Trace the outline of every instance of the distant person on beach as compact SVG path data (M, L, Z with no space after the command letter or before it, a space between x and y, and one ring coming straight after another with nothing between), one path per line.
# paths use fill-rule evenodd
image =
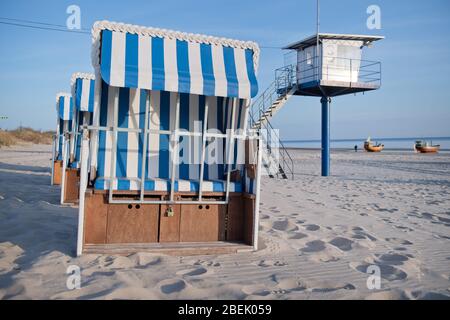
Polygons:
M358 146L356 144L354 147L355 152L357 152Z

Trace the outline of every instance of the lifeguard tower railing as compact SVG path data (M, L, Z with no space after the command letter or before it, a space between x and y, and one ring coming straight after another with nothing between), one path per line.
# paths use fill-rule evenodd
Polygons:
M296 78L295 65L285 67L275 70L275 79L270 85L253 103L250 109L249 118L249 127L260 131L262 150L267 153L268 157L275 161L278 168L276 175L280 175L284 178L291 177L293 180L294 174L294 162L280 138L278 131L272 125L269 120L272 116L274 107L282 100L285 99L287 95L296 84Z
M352 82L359 85L357 86L366 85L377 88L381 86L381 62L340 57L324 56L314 56L297 62L296 81L300 87L309 83L324 80L324 81L343 82L347 83L351 86ZM277 71L284 68L290 69L296 66L291 65L278 69ZM291 78L291 82L287 81L285 83L289 86L295 79ZM283 86L283 81L279 83Z

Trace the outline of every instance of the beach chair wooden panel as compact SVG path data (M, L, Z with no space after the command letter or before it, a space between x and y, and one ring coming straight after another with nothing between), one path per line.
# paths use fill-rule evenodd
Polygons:
M93 121L82 133L79 228L77 253L88 252L130 252L143 251L187 254L231 252L257 249L259 181L260 175L248 175L245 160L245 141L249 139L258 141L259 135L246 129L250 101L257 93L256 70L259 52L258 46L254 43L105 22L94 24L93 61L96 74ZM99 216L93 209L102 205ZM259 148L255 149L256 158L258 162ZM137 218L133 220L131 212L136 212ZM257 161L255 170L261 172ZM255 204L246 206L246 200Z

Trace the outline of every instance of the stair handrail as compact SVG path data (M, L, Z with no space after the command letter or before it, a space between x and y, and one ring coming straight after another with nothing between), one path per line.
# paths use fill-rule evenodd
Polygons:
M267 132L265 140L261 134L261 141L266 145L264 149L268 150L269 155L272 155L271 142L276 140L278 143L278 151L280 156L278 160L278 167L282 169L284 174L290 174L292 179L294 178L294 162L280 138L277 132L273 127L269 120L268 116L265 114L271 107L276 100L283 96L286 96L293 87L297 85L297 74L296 65L288 65L275 70L275 79L252 104L250 112L249 121L250 128L254 128L256 123L259 121L259 126L257 129L260 133L263 128ZM277 175L280 173L278 169ZM280 167L280 160L282 165Z

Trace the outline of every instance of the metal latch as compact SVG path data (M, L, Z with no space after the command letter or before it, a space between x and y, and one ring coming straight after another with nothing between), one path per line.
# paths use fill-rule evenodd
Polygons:
M172 217L174 216L174 212L172 208L173 207L168 207L166 211L166 216L168 217Z

